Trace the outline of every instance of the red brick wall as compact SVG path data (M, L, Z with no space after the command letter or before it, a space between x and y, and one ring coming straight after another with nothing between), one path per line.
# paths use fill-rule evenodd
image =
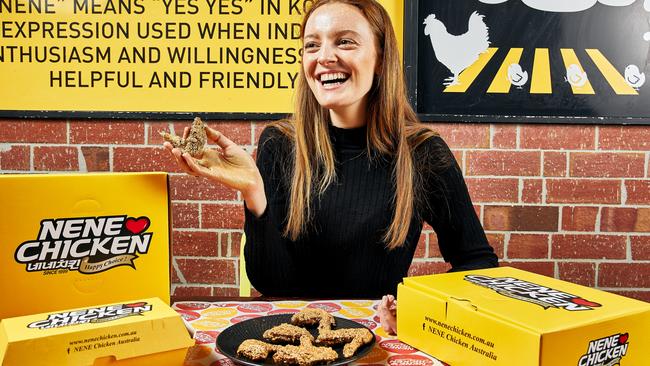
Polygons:
M433 124L452 148L463 170L479 216L503 264L650 301L650 126L520 125L484 124ZM171 171L171 193L173 208L173 290L176 295L236 295L238 291L238 258L243 216L240 197L236 192L180 173L162 147L158 131L174 126L178 132L186 123L130 121L74 121L0 120L0 173L92 171ZM420 274L444 271L449 267L441 259L431 227L425 227L410 274ZM227 121L215 125L236 142L252 151L265 122Z

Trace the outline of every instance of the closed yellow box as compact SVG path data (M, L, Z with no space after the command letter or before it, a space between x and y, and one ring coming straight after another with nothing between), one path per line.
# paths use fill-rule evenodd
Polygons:
M167 173L103 173L98 174L56 174L0 175L0 270L0 293L4 297L0 304L0 319L11 317L120 301L127 299L157 297L170 304L170 215Z
M453 366L493 365L498 366L562 366L646 366L650 364L650 304L540 275L508 267L405 278L398 288L398 339Z
M80 366L128 366L145 365L168 366L182 366L188 349L194 342L188 332L179 314L158 298L148 298L121 303L117 303L69 310L3 319L0 323L0 361L2 366L28 366L57 365Z

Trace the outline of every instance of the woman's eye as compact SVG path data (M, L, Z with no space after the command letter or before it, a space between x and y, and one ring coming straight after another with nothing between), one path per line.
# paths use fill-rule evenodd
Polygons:
M342 45L355 45L353 44L357 43L350 39L341 39L340 41L339 39L339 44Z
M314 42L307 42L309 43L305 43L303 47L304 47L305 50L313 49L319 46Z

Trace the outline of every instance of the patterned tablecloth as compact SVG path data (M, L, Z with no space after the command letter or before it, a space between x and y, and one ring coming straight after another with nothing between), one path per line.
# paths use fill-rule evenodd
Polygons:
M226 366L235 365L232 361L221 354L215 349L216 338L220 332L232 324L260 316L285 313L295 313L306 307L323 309L336 316L353 320L365 325L375 333L377 341L369 354L354 364L364 364L400 366L449 366L444 363L401 342L394 337L386 334L381 327L375 312L378 301L362 300L329 300L312 302L300 301L246 302L176 302L172 306L189 324L195 331L196 344L188 352L184 366Z

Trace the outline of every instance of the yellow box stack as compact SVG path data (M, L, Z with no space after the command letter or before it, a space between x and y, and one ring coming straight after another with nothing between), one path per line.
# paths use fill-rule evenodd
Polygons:
M580 366L614 365L629 366L650 366L650 304L559 280L508 267L405 278L403 284L398 285L398 339L455 366L501 365Z
M139 365L174 366L182 365L188 348L194 344L179 314L158 298L148 298L121 303L117 303L55 312L3 319L0 323L0 361L2 366L20 365L25 366L58 365L81 366L134 366Z
M0 319L11 317L120 301L137 298L157 297L169 304L170 298L170 233L168 178L166 173L109 173L94 174L0 175L0 267L2 271L0 278Z

